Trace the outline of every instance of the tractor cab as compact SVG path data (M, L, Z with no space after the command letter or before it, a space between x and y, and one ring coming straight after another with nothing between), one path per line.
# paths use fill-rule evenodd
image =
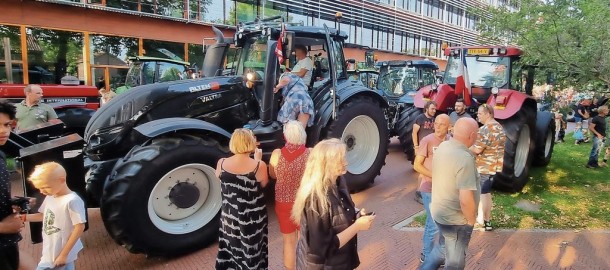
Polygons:
M347 59L347 69L348 79L356 83L360 83L364 86L370 89L375 90L377 89L377 85L379 78L379 72L377 68L373 65L369 65L365 62L357 62L353 59Z
M380 78L377 87L378 90L391 101L403 103L413 103L412 99L418 89L426 85L434 84L435 80L435 74L438 69L438 65L430 60L393 60L389 61L378 62L377 65L380 71Z
M258 136L281 137L279 123L275 123L281 102L281 95L274 94L272 90L277 83L281 73L290 71L298 61L293 56L293 49L295 45L303 45L308 49L308 55L314 64L311 81L305 82L309 89L309 93L313 99L324 96L334 84L332 79L346 78L346 71L343 62L342 43L345 38L344 34L322 28L307 27L292 23L277 21L281 17L273 17L239 25L233 38L222 37L222 33L217 30L216 43L206 46L206 56L203 67L204 77L225 76L243 78L245 87L249 89L257 101L260 119L252 120L250 125ZM278 59L278 54L285 60L280 63ZM228 53L230 48L234 48L234 53ZM336 58L331 57L336 54Z
M531 95L533 86L534 70L532 66L524 66L519 63L522 53L520 49L512 47L488 46L490 47L483 47L447 48L444 53L449 56L446 69L443 80L445 84L455 86L457 80L460 75L460 61L463 61L468 73L468 81L472 90L471 96L474 100L476 104L485 103L494 93L496 94L501 90L515 90Z

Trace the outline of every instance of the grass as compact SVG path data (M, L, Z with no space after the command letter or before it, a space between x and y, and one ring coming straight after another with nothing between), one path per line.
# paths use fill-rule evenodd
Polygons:
M591 143L576 145L570 135L566 135L566 142L555 145L553 154L550 164L545 167L531 167L530 172L530 178L528 183L521 192L513 194L494 192L494 208L492 212L492 220L495 228L505 228L528 229L536 228L553 229L610 229L610 168L589 169L585 167L591 148ZM514 205L521 200L540 205L540 212L528 212L518 208ZM415 218L411 226L422 226L425 222L425 214ZM603 156L603 151L600 156L600 161Z
M608 197L610 190L610 168L589 169L585 167L591 148L591 143L576 145L570 135L566 135L566 142L555 145L553 154L550 164L546 167L533 167L530 171L529 182L521 192L512 194L494 192L494 209L492 213L492 218L496 227L511 228L584 229L610 229L610 201ZM514 206L520 199L540 205L540 212L535 213L522 210ZM602 151L600 159L604 156Z

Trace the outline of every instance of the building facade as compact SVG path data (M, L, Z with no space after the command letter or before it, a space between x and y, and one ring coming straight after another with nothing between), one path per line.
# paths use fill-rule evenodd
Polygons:
M214 37L210 26L216 26L230 36L237 22L251 21L258 17L282 16L288 21L317 26L325 25L347 32L346 58L364 60L364 49L375 49L378 60L430 58L444 68L443 46L477 44L477 17L469 13L470 9L486 5L502 5L512 9L517 8L513 1L503 0L319 0L86 0L2 0L0 6L3 14L0 18L0 83L25 84L29 83L54 84L67 74L76 76L86 84L93 85L104 79L111 88L122 84L127 73L128 57L142 55L167 58L174 57L202 66L204 38ZM338 12L342 15L340 19L335 19Z

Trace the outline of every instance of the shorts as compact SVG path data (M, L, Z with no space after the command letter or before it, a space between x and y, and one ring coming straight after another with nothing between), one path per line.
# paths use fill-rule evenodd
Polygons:
M283 234L289 234L294 232L298 230L299 226L295 224L291 217L291 213L294 202L281 202L275 201L275 210L278 220L280 228L280 232Z
M486 194L491 193L491 191L493 183L493 179L495 175L483 174L480 175L481 187L481 194Z

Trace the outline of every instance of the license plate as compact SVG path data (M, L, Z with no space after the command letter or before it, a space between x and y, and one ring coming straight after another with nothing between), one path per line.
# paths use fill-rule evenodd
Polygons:
M484 49L469 49L467 50L467 54L472 55L488 55L490 51L489 47Z

